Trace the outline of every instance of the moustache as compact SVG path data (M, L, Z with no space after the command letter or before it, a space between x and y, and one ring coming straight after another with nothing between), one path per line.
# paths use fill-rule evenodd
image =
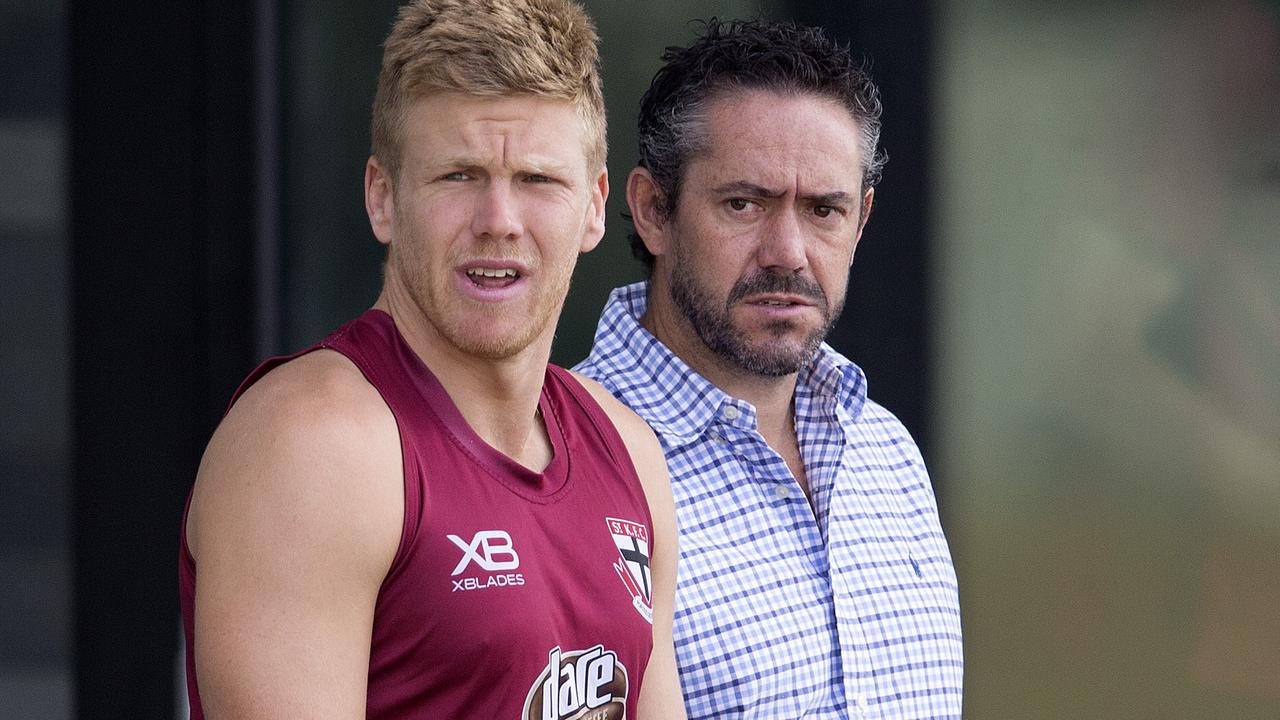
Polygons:
M819 284L813 279L794 274L781 274L770 272L761 272L739 279L730 289L727 304L731 305L751 295L765 293L780 293L800 296L813 300L817 305L825 310L828 305L825 293Z

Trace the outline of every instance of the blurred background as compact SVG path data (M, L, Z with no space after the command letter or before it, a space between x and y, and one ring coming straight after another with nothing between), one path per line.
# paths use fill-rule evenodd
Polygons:
M968 718L1280 718L1280 2L1269 0L1073 2L950 0L892 2L587 1L600 29L610 121L611 223L602 247L583 258L558 333L554 360L570 365L585 354L609 288L641 277L628 252L621 190L634 159L635 110L664 46L687 41L705 16L793 18L822 25L867 58L885 99L883 144L891 157L854 270L846 315L830 341L866 369L872 396L903 417L929 461L962 588ZM0 718L182 718L176 573L178 518L204 444L236 383L262 357L308 344L374 301L382 252L369 233L360 193L379 50L398 3L247 0L180 3L3 0L0 4L0 421Z

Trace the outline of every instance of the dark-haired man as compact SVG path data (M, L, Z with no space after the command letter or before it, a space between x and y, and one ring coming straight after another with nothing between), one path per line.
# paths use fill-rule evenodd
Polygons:
M959 718L961 710L962 650L956 579L927 473L916 446L897 418L867 398L862 371L823 342L841 310L854 251L868 217L884 155L877 153L880 107L877 89L844 49L815 29L787 24L710 22L691 47L670 49L640 106L640 164L628 177L627 196L635 228L633 248L649 269L649 281L615 290L601 319L592 353L577 369L600 382L647 420L659 437L669 464L677 506L681 553L674 640L690 718Z

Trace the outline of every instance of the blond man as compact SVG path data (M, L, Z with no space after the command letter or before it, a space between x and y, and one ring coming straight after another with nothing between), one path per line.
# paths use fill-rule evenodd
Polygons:
M568 0L418 1L403 8L387 41L373 114L373 151L365 173L365 202L373 233L388 250L383 289L372 308L301 354L268 360L244 382L205 453L184 518L180 575L193 718L683 718L670 635L676 552L672 500L661 450L648 427L598 386L548 363L553 332L578 254L592 249L603 236L605 129L594 28L582 9Z

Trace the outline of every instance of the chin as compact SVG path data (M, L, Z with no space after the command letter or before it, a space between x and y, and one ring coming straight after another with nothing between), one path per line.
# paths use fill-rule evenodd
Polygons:
M537 339L537 333L532 331L533 322L512 323L507 324L496 318L487 317L473 319L454 326L448 334L448 340L457 348L467 354L485 360L504 360L516 356L532 345Z
M754 351L763 354L782 356L811 354L810 347L815 351L822 338L818 327L802 326L792 322L774 322L752 332L745 332L741 335L746 338L748 346Z
M784 377L796 373L806 365L811 359L812 355L789 349L779 349L775 347L771 347L750 352L747 358L742 358L740 363L743 368L755 374L768 377Z
M494 361L508 359L518 354L528 347L531 342L527 339L508 336L485 338L478 338L473 335L454 339L453 344L466 354L480 359Z
M740 366L756 374L772 377L781 377L794 374L811 362L821 343L823 337L812 331L806 333L796 329L782 335L778 333L766 333L766 336L747 343L739 351L737 361Z

